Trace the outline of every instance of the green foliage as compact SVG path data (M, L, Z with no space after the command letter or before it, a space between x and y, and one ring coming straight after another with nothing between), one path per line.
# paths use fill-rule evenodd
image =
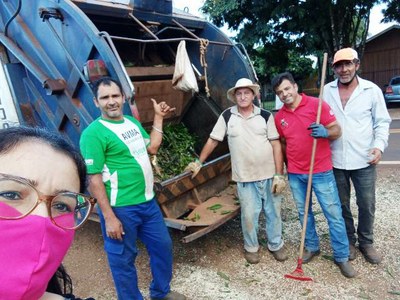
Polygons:
M309 71L308 62L303 58L309 55L317 55L326 51L331 59L335 51L343 47L353 47L362 55L368 29L370 10L376 4L382 2L392 3L392 7L397 7L398 0L263 0L205 0L202 10L218 26L227 24L229 28L238 30L237 40L244 44L249 54L253 58L257 73L264 80L268 80L271 75L287 70L297 73L297 78L301 75L305 77L310 74L302 74Z
M275 109L275 101L271 102L273 101L265 101L267 102L263 102L262 105L264 109L271 111Z
M287 70L292 73L295 79L299 82L300 82L314 72L314 70L312 66L313 62L310 58L302 56L300 53L293 51L289 50L289 61Z
M184 171L185 167L196 158L195 153L194 146L196 142L196 138L190 134L187 128L182 124L167 124L163 129L164 134L163 137L163 141L157 155L157 163L161 170L161 175L155 175L162 181L180 174Z
M300 82L314 72L313 66L313 62L310 58L306 57L297 51L288 49L276 49L272 47L261 47L256 49L252 55L254 60L253 63L256 71L261 82L268 82L276 75L281 72L288 71L292 73L296 81Z
M387 23L388 22L395 21L399 23L400 23L400 1L396 0L384 0L383 3L387 3L387 9L383 11L384 17L383 22Z

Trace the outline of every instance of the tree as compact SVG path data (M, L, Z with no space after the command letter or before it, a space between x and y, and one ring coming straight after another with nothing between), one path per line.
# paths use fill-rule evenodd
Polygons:
M384 13L384 18L382 21L385 23L393 21L399 22L400 24L400 2L397 0L392 0L388 1L383 1L383 3L387 3L387 9L382 11L383 15Z
M300 82L308 77L314 70L312 66L314 62L309 58L305 57L300 53L295 50L283 48L265 46L255 49L250 55L253 59L253 63L260 82L270 82L273 77L279 73L284 71L288 71L292 73L296 81ZM283 45L278 43L277 45Z
M213 22L218 26L227 23L229 28L240 31L237 37L245 46L250 54L253 48L264 47L264 52L279 53L274 60L286 53L291 49L298 53L305 55L311 54L316 55L327 52L330 58L339 49L343 47L353 47L362 55L368 32L370 9L381 0L206 0L202 9L204 13L208 14ZM281 66L277 63L276 67Z

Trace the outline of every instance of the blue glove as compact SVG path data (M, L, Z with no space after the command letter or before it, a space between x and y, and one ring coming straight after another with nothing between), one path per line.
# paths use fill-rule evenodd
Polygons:
M315 138L327 138L329 134L327 129L321 124L312 123L308 128L310 130L311 128L312 132L310 135Z

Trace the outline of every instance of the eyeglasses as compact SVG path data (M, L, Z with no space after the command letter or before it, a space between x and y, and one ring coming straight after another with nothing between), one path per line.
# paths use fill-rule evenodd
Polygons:
M0 219L15 220L21 219L28 215L42 202L46 203L49 215L52 222L57 226L64 229L76 229L82 225L88 218L96 202L95 198L83 194L70 192L61 192L55 195L44 195L36 189L28 179L0 173Z
M341 70L343 68L349 69L350 68L356 63L352 61L344 61L342 62L337 63L332 67L336 70Z

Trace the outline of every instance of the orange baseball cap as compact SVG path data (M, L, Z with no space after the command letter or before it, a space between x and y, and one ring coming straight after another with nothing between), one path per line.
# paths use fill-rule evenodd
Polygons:
M332 64L333 65L340 61L352 61L355 59L359 60L358 59L358 54L354 49L350 48L344 48L339 50L335 53L334 58Z

